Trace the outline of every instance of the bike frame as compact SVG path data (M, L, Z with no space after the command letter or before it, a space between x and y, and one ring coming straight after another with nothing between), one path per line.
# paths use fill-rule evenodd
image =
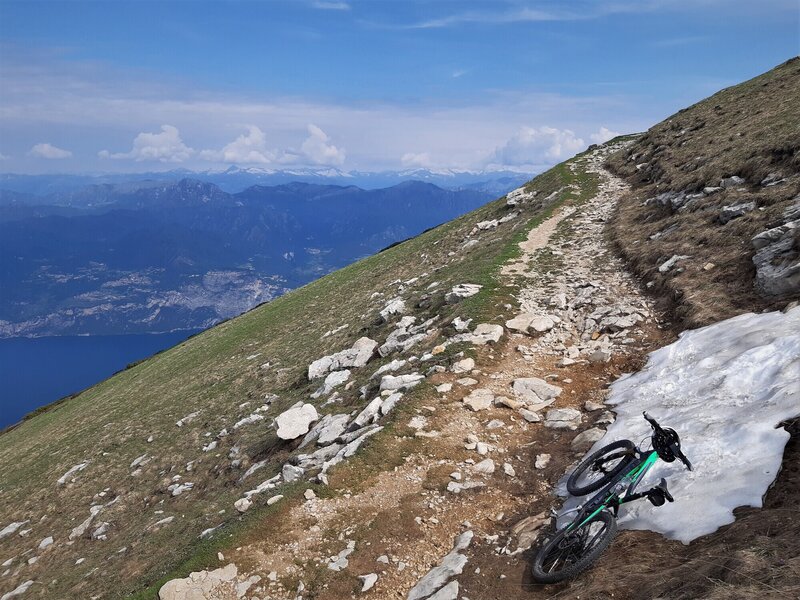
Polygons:
M637 450L638 456L634 459L628 469L618 475L593 497L577 509L578 514L566 527L567 531L577 528L589 522L599 513L603 510L612 509L616 517L620 505L648 496L647 493L634 493L635 488L660 457L655 449L643 453Z

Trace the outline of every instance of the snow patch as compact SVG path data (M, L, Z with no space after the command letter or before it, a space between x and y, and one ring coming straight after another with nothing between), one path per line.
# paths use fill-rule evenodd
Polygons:
M800 415L800 306L786 313L744 314L703 328L682 333L678 341L652 353L646 366L641 372L620 379L612 385L608 404L615 406L618 418L609 428L606 436L595 444L591 452L615 440L627 438L637 442L650 433L650 427L641 416L644 409L664 427L672 427L679 433L684 452L693 464L694 471L688 472L680 462L666 463L660 460L640 485L639 491L647 489L662 477L666 477L675 502L657 508L643 500L623 507L620 523L623 528L652 530L686 543L734 521L733 509L740 506L761 507L764 495L780 470L784 448L790 436L783 428L776 428L781 421Z

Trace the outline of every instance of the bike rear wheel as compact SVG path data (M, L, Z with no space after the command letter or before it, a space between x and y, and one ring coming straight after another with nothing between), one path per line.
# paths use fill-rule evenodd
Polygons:
M630 440L619 440L608 445L587 456L570 475L567 481L567 488L570 494L580 496L595 492L608 483L628 465L635 457L635 446Z
M541 583L557 583L577 576L591 566L608 547L617 531L617 524L613 515L605 510L599 513L589 522L567 532L567 528L563 529L541 547L536 556L531 567L534 580Z

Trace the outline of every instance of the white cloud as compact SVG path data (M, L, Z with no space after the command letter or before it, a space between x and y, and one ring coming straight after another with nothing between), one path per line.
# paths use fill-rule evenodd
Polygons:
M312 163L320 165L338 166L344 163L346 155L344 148L339 148L329 143L330 138L324 131L314 124L308 124L309 137L302 143L301 150L303 157Z
M72 153L71 151L59 148L49 143L38 143L32 147L28 154L33 157L49 159L63 159L71 157Z
M601 144L614 138L622 134L619 132L613 131L603 126L601 126L598 132L589 135L589 137L593 143Z
M403 167L416 167L429 168L433 166L429 153L425 152L423 153L405 153L401 158L401 163Z
M226 145L221 151L205 150L200 153L200 157L207 160L238 164L268 164L274 161L276 153L267 149L265 133L256 125L249 125L247 133L239 136L232 142Z
M507 166L517 166L551 164L572 156L586 146L584 140L576 136L572 130L555 128L546 126L536 128L523 126L511 138L495 150L490 159L490 163Z
M351 6L346 2L341 1L317 0L312 3L312 6L315 8L327 10L350 10Z
M177 163L188 159L196 152L191 148L185 145L180 136L179 130L171 125L161 125L161 133L153 133L145 132L139 133L133 141L132 151L125 153L112 153L107 150L103 150L97 154L100 158L123 159L133 159L137 161L153 161Z

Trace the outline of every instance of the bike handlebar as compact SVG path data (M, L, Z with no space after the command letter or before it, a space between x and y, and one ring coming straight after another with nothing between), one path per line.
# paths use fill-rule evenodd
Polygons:
M669 445L670 449L675 456L681 460L688 470L693 471L692 465L688 458L681 451L679 442L677 442ZM665 432L658 422L644 411L642 416L650 423L654 430L666 433ZM676 432L670 431L674 434Z

